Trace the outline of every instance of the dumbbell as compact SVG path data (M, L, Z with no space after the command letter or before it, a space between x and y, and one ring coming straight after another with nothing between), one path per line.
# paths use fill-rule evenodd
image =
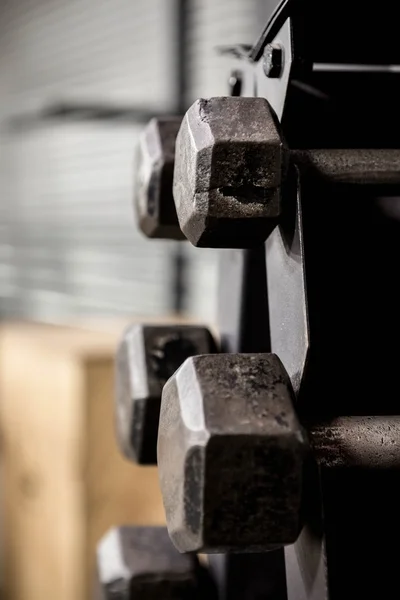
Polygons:
M184 239L178 223L172 192L175 146L175 141L181 122L181 117L164 117L152 119L145 128L140 137L137 150L136 179L134 201L139 228L148 238L154 238L180 240Z
M197 600L206 599L215 600L215 587L206 569L200 565L196 555L185 555L178 553L172 544L165 527L134 527L124 526L111 529L99 543L97 551L97 600L148 600Z
M238 248L252 248L262 243L275 226L281 213L280 185L284 176L286 155L284 143L278 122L266 100L259 98L235 97L219 97L197 100L189 109L183 119L176 141L173 193L180 227L187 238L193 245L203 247Z
M309 421L305 430L296 415L293 390L285 368L275 354L221 354L188 358L164 387L161 408L158 443L158 461L160 482L169 533L174 544L182 552L200 551L209 553L218 552L265 551L292 544L297 538L302 526L303 502L307 495L308 468L316 461L323 469L390 470L400 466L400 416L346 416L324 421Z
M295 413L293 406L293 393L288 376L280 360L274 354L220 354L194 357L186 360L164 387L162 398L158 440L158 463L160 483L169 533L174 544L180 552L200 551L204 552L255 551L271 550L295 541L301 528L300 512L302 492L303 465L308 451L307 437Z
M155 465L157 460L156 451L158 427L162 388L165 383L188 357L201 354L206 354L217 351L212 335L206 327L191 325L133 325L126 330L117 351L116 358L116 426L118 443L123 454L128 458L140 464Z
M176 139L173 193L180 227L189 241L195 246L221 248L253 248L265 241L282 216L283 188L291 161L311 177L330 184L363 185L388 185L400 183L400 149L313 149L291 150L287 147L278 119L267 101L260 97L216 97L197 100L189 109L184 117Z

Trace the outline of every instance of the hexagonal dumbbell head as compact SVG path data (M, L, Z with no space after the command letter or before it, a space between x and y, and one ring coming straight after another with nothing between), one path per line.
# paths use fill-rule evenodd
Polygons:
M255 551L272 549L294 542L300 530L300 513L303 464L307 448L305 435L293 409L293 394L289 379L280 360L274 354L222 354L189 358L163 388L158 443L158 461L160 482L169 533L178 551L226 552Z
M176 144L173 192L179 221L182 231L193 245L203 247L234 248L248 248L256 246L265 240L276 224L281 212L280 187L285 170L286 154L277 119L267 101L262 98L232 97L217 97L197 100L186 113L177 137Z
M151 119L140 137L137 156L137 176L135 194L135 205L139 227L146 236L152 238L171 239L180 240L184 238L179 226L172 191L173 174L176 136L181 123L181 117Z
M126 330L117 352L116 361L116 416L117 436L120 447L125 456L141 464L156 464L157 459L156 448L162 388L167 380L188 357L216 351L213 339L207 328L199 326L171 325L166 326L134 325Z
M97 567L99 583L104 600L192 600L193 597L197 598L199 583L199 566L196 556L192 556L179 554L173 546L169 538L166 528L162 527L121 527L110 530L101 541L97 551Z

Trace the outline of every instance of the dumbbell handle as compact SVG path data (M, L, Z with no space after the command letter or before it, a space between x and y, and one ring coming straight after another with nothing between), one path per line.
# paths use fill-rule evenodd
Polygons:
M290 158L293 162L307 171L332 184L383 185L400 185L400 149L306 149L290 151Z
M354 417L338 417L328 423L315 425L308 428L310 441L317 461L321 466L334 468L351 467L370 469L392 469L400 467L400 416L358 416Z

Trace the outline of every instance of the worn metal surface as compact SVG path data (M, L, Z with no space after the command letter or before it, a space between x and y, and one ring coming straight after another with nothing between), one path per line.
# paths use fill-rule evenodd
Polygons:
M331 184L346 184L367 186L380 185L400 185L400 149L338 149L330 148L326 149L300 150L291 151L291 158L302 170L306 175L319 178Z
M284 168L283 143L276 120L264 99L238 97L221 97L197 100L186 113L177 137L173 192L180 226L185 235L195 246L229 248L248 248L256 246L265 240L280 214L280 201L279 188Z
M178 600L198 598L200 590L198 585L199 573L199 567L197 559L194 555L183 555L178 553L171 543L166 528L162 527L129 527L125 526L110 530L103 538L98 546L97 555L97 564L98 576L104 600L159 600L163 598L171 600Z
M319 464L325 468L339 468L380 469L400 469L400 416L392 416L364 416L338 417L327 423L321 422L309 429L309 434L315 457Z
M162 388L166 381L189 356L214 352L216 348L210 332L205 327L177 325L163 326L135 325L127 329L119 346L116 357L116 421L117 439L121 449L126 457L141 464L156 464L156 454L157 436Z
M270 550L292 542L296 539L300 528L300 510L303 464L308 444L292 405L293 395L289 379L278 357L270 354L221 354L188 359L163 388L158 443L158 459L160 482L169 533L173 542L180 551L202 551L209 552Z
M136 188L134 197L139 227L147 237L179 240L184 238L179 227L172 192L172 188L175 152L175 141L181 122L181 117L163 117L165 118L152 119L146 127L140 137L138 147Z

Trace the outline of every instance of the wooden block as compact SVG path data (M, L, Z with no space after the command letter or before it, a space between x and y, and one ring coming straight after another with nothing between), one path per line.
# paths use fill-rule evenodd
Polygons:
M109 527L124 524L163 524L164 516L156 469L136 467L121 457L115 442L113 400L114 382L113 363L115 346L122 332L122 327L103 333L70 328L23 324L11 324L0 327L0 429L3 470L4 572L6 597L10 600L90 600L96 543Z

